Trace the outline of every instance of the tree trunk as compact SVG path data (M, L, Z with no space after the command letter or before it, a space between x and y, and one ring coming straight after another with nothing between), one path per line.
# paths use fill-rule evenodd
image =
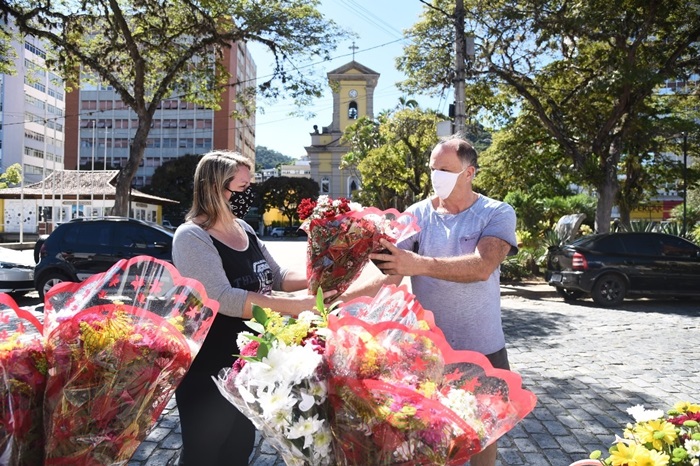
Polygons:
M604 171L605 175L601 183L597 186L598 190L598 200L596 209L595 230L598 233L606 233L610 231L611 213L619 187L619 182L617 178L617 167L613 162L607 162L604 167Z
M143 159L153 114L144 110L143 115L138 114L139 120L139 125L131 145L129 158L125 166L122 167L117 177L116 186L115 203L112 211L112 215L127 217L129 216L131 190L132 182Z

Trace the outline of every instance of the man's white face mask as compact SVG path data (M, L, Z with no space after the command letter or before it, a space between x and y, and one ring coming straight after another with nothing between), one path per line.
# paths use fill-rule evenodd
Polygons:
M431 173L431 180L433 188L438 197L442 199L448 198L453 191L459 176L464 172L454 173L438 170L433 170Z

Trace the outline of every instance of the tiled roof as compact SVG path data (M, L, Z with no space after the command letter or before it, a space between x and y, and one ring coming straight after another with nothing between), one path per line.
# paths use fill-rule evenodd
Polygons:
M0 198L15 199L21 196L27 198L50 197L75 197L78 192L81 198L91 197L105 197L113 199L116 191L114 182L119 170L86 171L70 170L64 170L53 172L42 181L21 187L0 189ZM133 201L148 202L158 204L176 204L176 201L144 193L132 188L131 195Z

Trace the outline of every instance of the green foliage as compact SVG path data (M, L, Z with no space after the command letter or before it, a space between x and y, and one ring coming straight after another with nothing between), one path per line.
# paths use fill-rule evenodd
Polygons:
M279 209L284 216L288 218L289 222L288 226L298 223L298 215L296 211L297 207L302 199L309 198L315 199L318 197L320 190L318 183L308 178L285 177L271 177L258 188L257 193L260 200L260 209L264 212L274 208Z
M14 60L16 56L15 50L12 46L12 32L9 27L4 21L0 20L0 74L14 74Z
M173 200L178 201L178 205L163 205L163 215L177 224L183 221L192 204L194 187L194 175L196 167L203 155L186 155L164 163L155 170L151 180L151 184L142 188L143 192Z
M692 230L700 221L700 205L688 202L686 204L685 219L687 230ZM671 214L671 220L672 220L682 226L684 218L683 211L683 204L679 204L672 209Z
M632 179L622 198L633 206L641 187L653 182L641 175L645 168L644 160L631 160L629 166L621 168L624 156L639 157L651 151L654 138L647 133L656 130L652 122L668 116L667 109L655 104L656 92L666 81L692 74L700 63L700 15L687 13L698 9L699 1L669 0L646 2L634 0L576 2L563 8L558 0L525 0L518 2L485 2L478 0L465 0L466 30L476 34L476 55L469 77L466 105L469 114L483 116L502 126L526 116L534 134L546 133L562 155L569 160L570 172L580 178L579 185L597 191L596 226L603 232L609 228L611 211L620 189L619 169ZM452 86L454 66L452 16L456 4L451 0L433 0L430 6L426 6L419 22L407 31L408 44L396 65L409 76L401 85L403 91L437 95Z
M345 130L343 139L350 147L350 151L343 159L343 167L357 170L362 180L362 189L358 194L356 200L366 205L371 205L384 209L393 207L402 210L415 201L427 197L430 191L429 172L428 164L430 153L437 142L436 126L441 117L434 112L421 110L421 108L408 106L397 111L386 113L376 122L363 118Z
M581 194L566 196L557 196L549 198L541 198L535 193L520 190L516 190L507 194L504 201L509 204L515 209L517 218L517 229L529 233L529 237L540 238L546 232L552 230L562 216L576 213L584 213L588 222L594 217L596 199L585 194Z
M256 146L255 157L256 169L270 169L278 167L281 164L292 164L295 160L293 157L285 155L277 151L268 148L264 146Z
M6 171L0 174L0 189L7 188L17 184L21 183L22 179L22 171L21 166L18 162L9 166Z
M129 159L118 175L114 211L120 215L126 214L129 188L143 157L154 113L162 100L173 96L218 110L223 92L230 89L237 102L235 117L249 116L254 110L253 97L274 98L281 94L303 105L322 94L326 76L319 76L311 68L295 66L300 62L324 62L345 36L342 30L318 11L319 0L305 0L252 2L244 0L192 2L181 0L100 1L56 2L49 0L19 0L10 2L2 0L0 9L16 23L21 33L34 36L50 43L55 53L47 62L47 66L58 70L67 83L85 82L112 86L123 102L136 113L139 124L131 142ZM255 88L253 82L240 82L224 68L224 59L236 42L260 43L273 54L276 62L273 74Z

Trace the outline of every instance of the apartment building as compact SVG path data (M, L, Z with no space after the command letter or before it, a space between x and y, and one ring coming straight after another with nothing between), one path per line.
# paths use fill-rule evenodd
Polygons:
M63 80L45 66L47 46L40 40L32 37L26 37L21 42L13 41L12 45L15 51L14 74L10 75L0 74L0 171L4 171L11 165L17 163L22 166L25 183L34 183L43 179L55 170L62 170L64 166L65 116L65 94Z
M133 187L140 187L150 184L155 169L166 162L187 154L202 154L214 149L225 149L238 151L254 160L255 154L255 122L254 115L244 121L231 118L232 112L244 110L235 102L236 92L256 84L256 65L245 43L235 43L225 54L223 61L231 76L231 82L240 84L228 86L222 94L220 111L189 103L176 96L161 101L155 114L142 163L133 182ZM111 86L98 86L83 84L78 91L66 95L66 124L69 129L65 147L67 168L105 166L118 168L125 164L129 156L129 147L138 123L137 115L126 106Z

